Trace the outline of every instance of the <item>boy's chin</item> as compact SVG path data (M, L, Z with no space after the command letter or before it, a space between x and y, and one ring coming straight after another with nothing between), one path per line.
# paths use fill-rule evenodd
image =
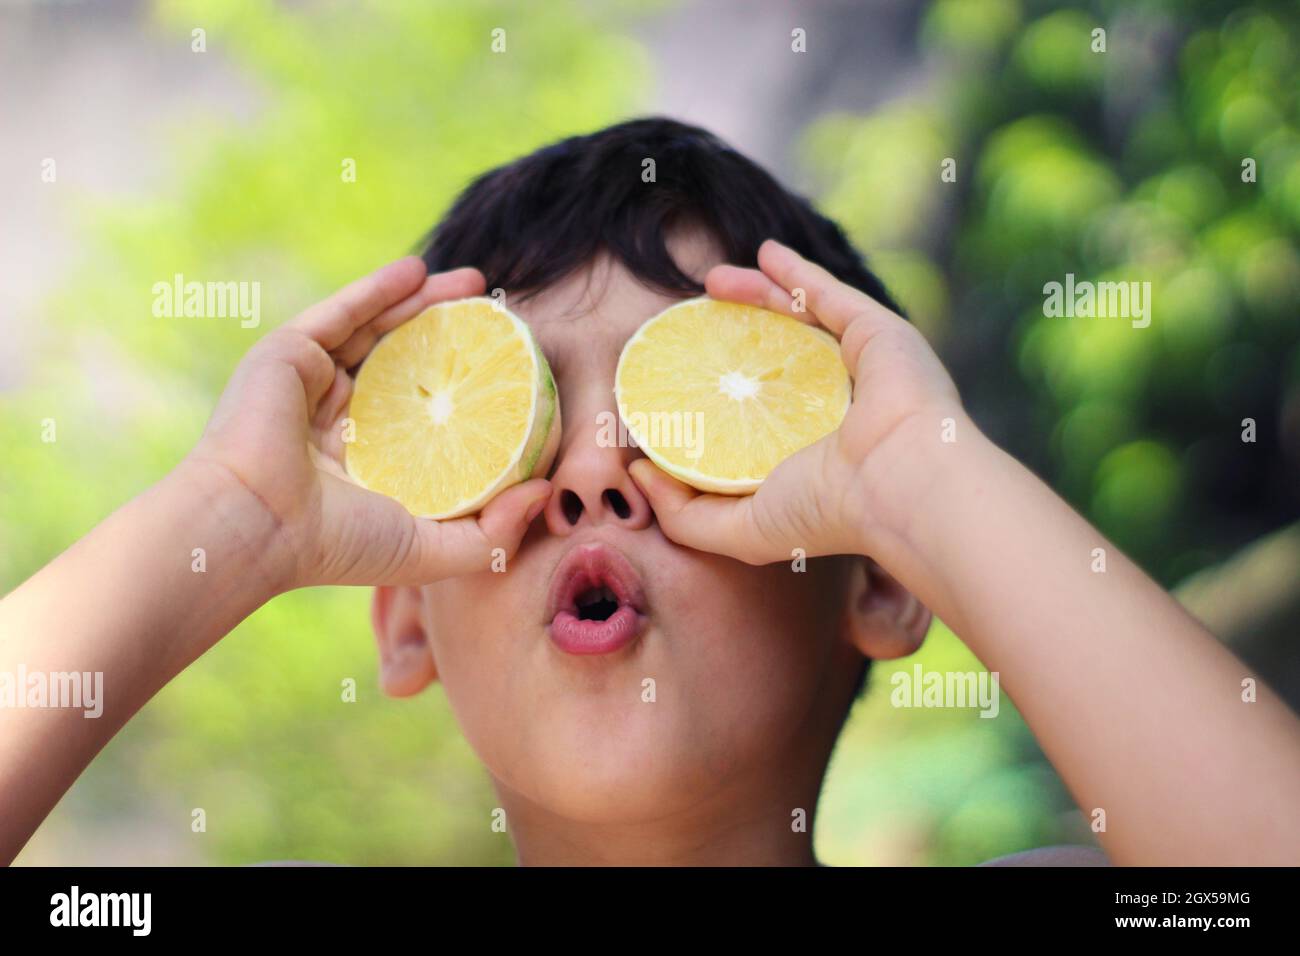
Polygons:
M514 796L532 804L532 811L574 822L597 825L631 825L665 819L698 808L701 789L690 784L691 775L651 769L652 762L625 761L618 763L609 761L598 767L584 760L580 763L553 764L528 782L524 790L514 791Z
M641 722L607 720L603 726L570 726L566 732L551 724L543 747L532 747L525 758L502 774L492 774L512 795L532 805L533 810L572 821L595 824L632 824L670 817L700 809L701 795L716 791L724 782L728 769L699 751L700 740L686 728L674 728L659 720L647 719ZM679 740L678 730L686 734Z

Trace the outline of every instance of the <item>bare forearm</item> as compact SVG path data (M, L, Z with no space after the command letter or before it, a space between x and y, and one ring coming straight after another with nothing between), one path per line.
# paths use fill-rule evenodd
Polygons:
M256 510L203 467L186 467L182 478L174 474L124 506L0 603L0 675L9 675L16 705L0 708L0 861L11 861L57 801L101 748L162 686L274 593L275 585L258 559L273 531ZM15 683L22 674L31 685L51 685L51 675L90 675L85 686L102 688L94 708L58 706Z
M1106 830L1100 836L1111 858L1119 863L1297 863L1300 841L1300 722L1267 688L1259 685L1257 702L1244 702L1242 681L1253 674L1151 580L1029 472L969 427L956 441L923 456L938 478L919 480L905 529L887 543L889 569L951 626L1000 679L1085 813L1105 810Z

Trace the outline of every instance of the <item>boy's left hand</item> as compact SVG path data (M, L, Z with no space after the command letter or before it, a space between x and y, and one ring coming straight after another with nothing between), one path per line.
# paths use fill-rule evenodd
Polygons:
M650 501L660 527L669 538L688 547L723 554L756 565L790 559L796 548L809 557L828 554L873 554L877 543L903 531L917 487L927 478L928 451L939 443L943 419L965 420L956 388L933 350L915 327L859 290L846 285L784 245L768 239L758 250L759 271L726 265L713 268L706 278L706 289L713 298L756 305L826 328L841 342L841 353L854 381L852 402L839 429L781 463L752 496L736 498L698 492L668 475L646 458L632 462L631 475ZM808 311L795 312L793 293L802 288Z

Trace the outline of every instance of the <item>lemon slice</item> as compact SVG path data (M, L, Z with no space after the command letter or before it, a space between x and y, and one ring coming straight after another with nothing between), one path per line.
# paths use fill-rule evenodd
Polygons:
M702 297L677 303L646 322L625 345L616 370L615 391L619 413L630 437L664 471L700 490L731 495L751 494L781 461L833 431L841 423L851 399L851 382L836 340L826 332L766 309Z
M414 516L449 518L476 512L500 491L547 469L557 447L560 430L556 389L549 367L525 322L489 298L473 298L437 304L387 334L372 350L357 375L348 415L355 422L352 440L345 444L345 470L360 486L397 498Z

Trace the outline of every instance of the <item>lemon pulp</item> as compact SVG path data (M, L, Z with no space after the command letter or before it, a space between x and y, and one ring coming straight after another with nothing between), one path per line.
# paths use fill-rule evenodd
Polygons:
M646 322L625 345L616 370L615 391L619 413L631 437L660 468L700 490L726 494L752 493L781 461L839 427L851 399L851 382L835 339L825 331L762 308L702 297L677 303Z
M372 350L357 375L348 415L354 424L352 440L345 444L345 470L359 484L397 499L414 515L446 519L475 512L500 491L533 475L553 453L560 429L554 382L548 365L525 322L489 298L475 298L437 304L387 334Z

